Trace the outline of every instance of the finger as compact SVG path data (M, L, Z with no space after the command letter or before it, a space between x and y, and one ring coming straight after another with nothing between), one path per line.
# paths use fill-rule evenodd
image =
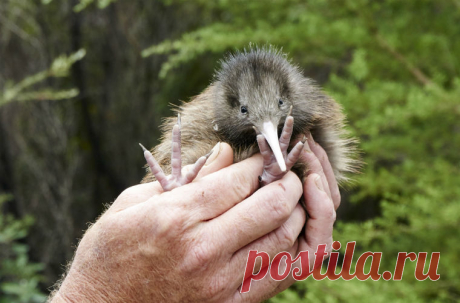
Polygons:
M310 148L309 144L306 142L303 149L301 154L300 157L306 164L307 162L308 170L309 168L307 175L314 174L318 174L321 178L322 181L325 186L325 191L331 198L331 193L329 188L328 181L326 177L321 163L318 158L312 151Z
M307 141L312 152L316 155L320 162L323 169L323 171L328 182L330 193L331 199L333 200L335 208L336 209L339 207L341 199L340 193L336 178L327 154L323 148L319 144L315 142L310 132L307 137L308 139Z
M297 239L305 224L306 216L304 209L300 204L297 204L289 219L278 228L266 235L249 244L236 252L231 258L228 264L229 271L233 271L235 275L237 275L243 278L244 272L242 269L247 261L249 250L265 251L270 256L270 260L272 260L274 256L280 252L289 250L291 248L296 244ZM258 272L260 268L260 258L258 258L254 267L254 271Z
M206 223L205 228L210 231L211 237L210 243L214 243L216 247L219 251L233 253L250 243L276 229L287 221L296 206L303 191L301 183L297 176L293 172L288 172L283 178L268 185L260 189L251 196L242 202L238 204L217 218Z
M312 270L315 262L315 255L318 245L322 244L326 244L326 251L329 255L332 249L332 235L333 225L335 221L335 210L332 202L328 195L323 190L323 185L320 177L316 174L311 174L305 181L304 197L305 197L307 211L310 215L306 225L305 234L302 238L299 238L298 249L295 255L291 253L294 259L301 252L308 251L309 269ZM296 263L292 264L291 272L287 277L278 287L280 289L284 289L290 286L296 281L291 273L294 268L301 268L301 260L299 259Z
M259 186L258 176L261 174L263 167L262 158L258 153L250 158L222 169L210 175L205 176L189 184L177 188L170 192L166 192L161 195L162 199L172 207L176 207L186 211L190 217L194 218L198 221L207 221L220 215L252 194Z
M332 244L332 239L333 227L336 217L336 213L332 201L324 190L324 185L318 174L310 174L307 178L304 184L304 196L306 209L309 215L309 218L306 225L304 238L300 240L299 247L301 251L306 251L315 252L319 244L326 244L327 246L326 251L330 251ZM310 264L313 260L312 254L310 252Z
M305 258L303 256L299 257L299 253L302 251L301 247L300 240L298 245L293 247L289 252L290 252L292 260L298 257L297 261L291 264L290 271L286 278L278 284L275 294L280 292L288 288L297 281L293 276L293 272L295 268L302 270L302 262L306 262L301 258ZM313 270L313 266L315 255L316 247L314 251L309 251L309 255L308 259L309 263L309 271ZM286 262L280 263L280 267L279 272L284 273L286 266ZM300 275L300 272L297 272L296 275ZM304 247L303 251L307 251Z
M260 302L264 300L272 297L286 289L296 281L288 280L292 275L292 271L293 267L292 266L290 272L284 280L278 281L274 280L270 275L270 270L267 274L262 280L256 281L251 281L251 286L249 292L243 293L240 292L241 286L241 282L234 296L235 301L244 302ZM297 245L295 245L286 251L290 254L293 260L296 256L296 252L298 249ZM279 274L283 274L286 269L286 264L285 260L280 262L279 270L277 269Z

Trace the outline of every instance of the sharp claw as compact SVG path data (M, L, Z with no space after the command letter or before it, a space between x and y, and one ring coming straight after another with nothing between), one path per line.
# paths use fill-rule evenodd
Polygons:
M207 160L213 152L213 150L210 151L210 152L203 156L206 158Z
M147 150L140 142L139 144L140 146L143 150L143 152L147 151Z
M207 159L209 158L213 151L212 150L207 154L196 161L191 171L187 172L184 177L182 174L181 155L181 134L180 130L181 126L181 116L178 112L177 124L173 126L172 143L171 166L172 172L170 176L166 177L161 167L155 159L150 151L145 148L140 142L139 145L142 148L149 167L152 173L161 185L164 191L168 191L191 182L195 179L201 169L205 164Z
M146 160L152 174L153 174L164 190L166 190L168 182L167 177L165 176L163 171L161 167L155 159L151 152L146 149L143 145L139 143L139 144L142 148L144 152L144 156Z
M287 117L291 116L293 107L291 104Z

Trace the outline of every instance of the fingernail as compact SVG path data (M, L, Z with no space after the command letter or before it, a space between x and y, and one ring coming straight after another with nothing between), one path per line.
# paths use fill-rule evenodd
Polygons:
M212 163L218 156L221 150L221 143L219 142L213 147L212 151L211 155L210 155L205 164L206 165L208 165Z
M319 175L316 175L314 180L316 185L319 190L324 191L324 190L323 186L322 181Z

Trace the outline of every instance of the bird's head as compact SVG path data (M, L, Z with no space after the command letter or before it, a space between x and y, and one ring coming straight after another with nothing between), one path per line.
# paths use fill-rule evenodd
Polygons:
M291 109L295 120L294 127L294 136L296 132L296 123L305 120L309 120L308 114L302 112L306 108L298 108L308 106L305 102L308 102L309 80L304 77L297 67L292 65L281 52L270 48L254 49L228 56L222 63L221 69L216 73L214 104L215 128L223 137L234 145L244 147L255 143L256 131L261 132L269 144L281 169L285 169L284 159L281 153L278 136Z

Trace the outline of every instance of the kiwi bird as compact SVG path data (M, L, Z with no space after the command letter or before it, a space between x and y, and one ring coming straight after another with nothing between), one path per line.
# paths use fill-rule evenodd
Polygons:
M341 184L347 181L349 173L355 172L359 164L356 158L356 140L350 137L345 129L345 117L339 104L326 94L310 79L303 76L302 71L288 60L286 55L270 46L263 48L254 48L228 55L221 63L220 69L216 72L213 82L200 94L176 109L178 117L167 118L162 126L163 136L160 144L150 152L144 148L144 154L151 171L142 179L142 183L158 180L165 191L189 183L194 179L205 162L209 152L219 142L227 142L234 149L234 162L239 162L259 152L264 156L264 173L258 178L263 185L278 179L291 169L302 179L308 170L307 165L298 159L304 144L304 136L310 132L315 141L321 145L327 154L337 180ZM184 177L181 173L181 166L196 163Z

